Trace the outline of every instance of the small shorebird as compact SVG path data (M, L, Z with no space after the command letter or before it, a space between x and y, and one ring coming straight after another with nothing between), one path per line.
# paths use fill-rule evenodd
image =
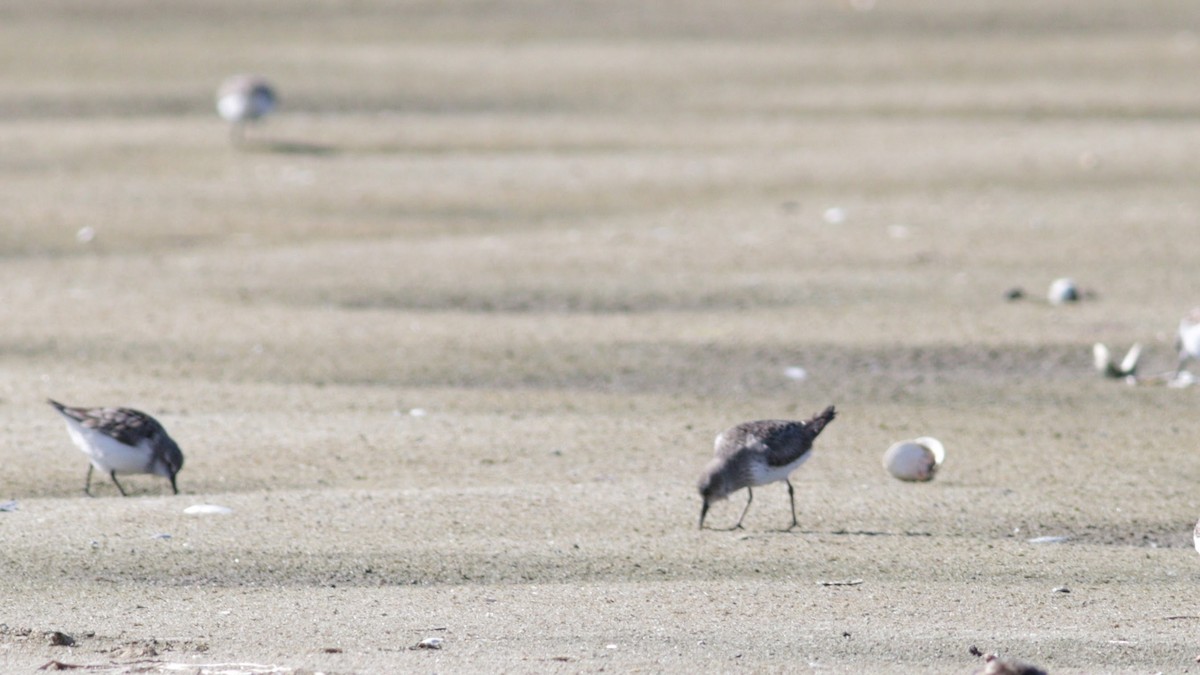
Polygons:
M1175 345L1179 355L1179 363L1174 377L1178 378L1183 371L1187 361L1191 358L1200 358L1200 308L1195 308L1181 319L1176 338Z
M69 407L50 399L49 402L65 418L71 439L91 460L85 484L85 493L91 496L90 485L93 470L98 469L109 474L123 496L128 495L117 479L116 474L154 474L168 478L174 493L178 494L175 477L183 465L183 456L179 447L160 424L147 414L127 408L90 408Z
M795 510L793 487L788 476L809 458L814 440L835 416L835 408L831 405L808 421L764 420L741 423L716 436L714 458L708 465L698 483L698 488L703 500L699 523L701 530L711 503L725 498L732 493L744 487L748 490L748 501L733 529L739 529L753 499L752 487L782 481L787 484L792 513L792 523L788 529L798 526Z
M220 116L231 124L231 140L236 146L244 140L244 124L260 119L273 111L278 103L278 98L270 84L262 77L251 75L237 75L227 78L220 86L217 93L217 109Z

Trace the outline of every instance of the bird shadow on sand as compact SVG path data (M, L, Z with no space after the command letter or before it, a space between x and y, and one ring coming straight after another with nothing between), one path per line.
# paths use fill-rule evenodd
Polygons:
M234 143L234 148L242 152L270 154L319 156L379 156L409 154L416 152L428 152L414 146L399 144L377 143L350 143L340 144L318 143L300 140L260 137L262 138L247 138Z
M930 532L920 532L910 531L896 532L865 530L853 530L841 529L830 531L805 530L798 528L765 530L753 532L747 532L738 538L745 540L781 535L816 535L884 537L930 537L935 536ZM735 530L725 529L720 531L737 531Z
M260 153L317 156L331 156L343 154L344 150L332 145L290 140L247 140L236 146L238 150L245 152Z

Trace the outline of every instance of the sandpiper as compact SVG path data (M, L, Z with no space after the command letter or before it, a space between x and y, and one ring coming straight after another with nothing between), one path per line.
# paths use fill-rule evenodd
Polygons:
M792 523L788 529L798 526L795 510L793 487L788 476L809 458L814 440L835 416L835 408L831 405L808 421L764 420L741 423L716 436L714 458L708 465L698 483L698 488L703 500L699 526L703 530L704 520L711 503L725 498L745 486L748 492L748 501L733 529L739 529L753 499L752 487L782 481L787 484L792 513Z
M1178 378L1183 371L1187 361L1191 358L1200 358L1200 308L1195 308L1181 319L1176 338L1175 345L1179 355L1179 363L1174 377Z
M117 479L116 474L154 474L168 478L174 493L178 494L175 477L183 465L183 456L179 447L160 424L147 414L127 408L83 408L66 406L53 400L48 400L66 420L67 428L72 440L91 459L84 490L89 495L93 469L98 469L109 474L123 496L128 495Z
M278 98L270 84L264 78L253 75L237 75L228 78L222 83L217 92L217 109L220 116L231 124L231 141L236 145L243 141L245 124L262 118L274 110L278 103Z

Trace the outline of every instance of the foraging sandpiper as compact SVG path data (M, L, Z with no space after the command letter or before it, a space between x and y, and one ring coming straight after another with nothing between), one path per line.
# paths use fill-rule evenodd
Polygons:
M183 456L179 447L159 423L147 414L127 408L89 408L69 407L52 400L48 400L65 419L71 439L91 460L85 484L85 493L89 495L93 469L98 469L109 474L123 496L128 495L116 478L116 474L153 474L169 478L174 494L178 494L175 477L183 465Z
M258 120L272 112L278 104L278 98L272 86L262 77L251 75L236 75L225 80L217 91L217 111L222 118L231 124L231 141L236 145L240 144L244 137L244 124Z
M781 480L787 484L792 513L792 523L788 529L798 526L795 510L793 487L788 476L809 458L814 440L835 416L835 408L830 406L807 422L780 420L762 420L742 423L723 432L716 437L714 458L707 466L698 484L703 501L699 527L703 529L704 520L711 503L725 498L745 486L748 492L748 501L733 529L739 529L753 499L752 488Z

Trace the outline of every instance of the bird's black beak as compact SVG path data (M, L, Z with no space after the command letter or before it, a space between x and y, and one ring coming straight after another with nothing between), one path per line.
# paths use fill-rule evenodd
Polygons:
M706 514L709 508L709 503L706 498L703 503L699 521L699 529L703 529L703 525Z

